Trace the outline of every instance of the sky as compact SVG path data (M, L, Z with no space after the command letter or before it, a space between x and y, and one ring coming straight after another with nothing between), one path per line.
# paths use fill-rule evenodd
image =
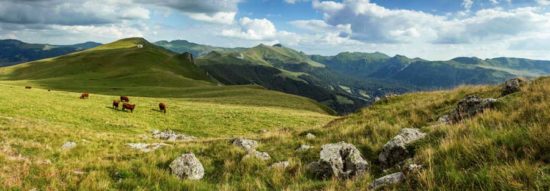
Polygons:
M391 56L396 54L435 60L446 60L461 56L474 56L482 58L490 58L503 56L550 60L550 0L0 0L0 39L16 39L32 43L71 44L92 41L106 43L129 37L143 37L150 41L182 39L202 44L226 47L250 47L261 43L268 44L280 43L284 45L310 54L333 55L343 51L358 52L382 52Z

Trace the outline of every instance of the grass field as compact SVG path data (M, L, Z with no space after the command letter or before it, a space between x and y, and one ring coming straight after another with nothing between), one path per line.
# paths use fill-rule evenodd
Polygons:
M408 94L380 102L355 114L344 117L325 125L334 118L320 113L269 107L257 107L207 103L171 98L131 98L139 105L135 113L118 112L108 108L113 96L92 95L90 100L80 100L77 93L51 92L38 89L26 90L19 86L0 85L1 125L0 179L4 190L24 190L35 188L42 190L288 190L365 190L373 179L398 170L393 168L383 172L375 161L383 145L402 128L409 127L419 128L428 134L428 138L414 145L415 157L411 160L425 166L419 174L408 176L406 182L387 189L410 190L547 190L550 186L549 130L550 114L550 78L534 80L520 92L500 98L496 108L456 125L436 125L436 119L451 110L458 101L468 94L475 94L484 97L499 97L500 87L478 86L461 87L455 90ZM317 180L307 173L306 165L318 159L321 144L345 141L356 145L371 166L366 175L355 179L342 181L337 179ZM169 172L168 165L178 154L193 151L205 166L205 179L198 181L179 180ZM161 141L150 138L149 131L154 128L174 130L200 137L195 142L167 142L170 146L145 154L129 148L124 144L138 142L152 143ZM232 145L227 138L242 135L261 141L258 150L268 152L273 159L266 161L240 159L247 153ZM271 170L267 167L272 163L284 160L291 161L291 166L285 170ZM172 107L166 116L154 110L158 101L168 102ZM69 151L60 148L65 141L76 141L79 146ZM294 150L302 144L309 144L315 147L303 153ZM308 132L316 134L316 139L308 140L303 137ZM257 132L263 128L268 132Z

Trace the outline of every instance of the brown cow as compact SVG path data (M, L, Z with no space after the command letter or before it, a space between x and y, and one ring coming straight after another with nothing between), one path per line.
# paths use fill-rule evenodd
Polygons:
M32 89L32 87L30 86L26 86L25 89Z
M133 113L134 108L135 110L135 104L123 103L122 108L122 109L124 112L126 108L127 109L131 111Z
M159 103L159 110L162 112L166 113L166 104L162 103Z
M82 93L80 97L80 99L85 99L89 98L89 93Z
M129 102L129 98L126 96L120 96L120 100L123 102Z
M119 105L120 101L118 100L113 100L113 103L112 104L114 109L118 110Z

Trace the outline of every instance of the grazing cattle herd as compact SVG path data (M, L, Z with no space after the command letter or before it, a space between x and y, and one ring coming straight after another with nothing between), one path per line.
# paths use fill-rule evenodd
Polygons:
M132 114L136 107L136 104L129 104L130 100L128 96L120 96L120 99L118 100L114 99L112 103L113 109L118 110L121 102L122 104L122 111L130 110L130 111ZM164 103L159 103L159 111L165 113L167 112L167 105ZM80 99L89 99L90 96L89 93L85 92L81 94ZM25 86L25 89L32 89L32 87L30 86ZM52 90L50 89L46 90L49 92Z

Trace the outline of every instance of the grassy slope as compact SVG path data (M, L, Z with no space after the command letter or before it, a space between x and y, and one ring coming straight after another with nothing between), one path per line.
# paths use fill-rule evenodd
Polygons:
M186 60L179 55L151 44L140 38L129 38L84 51L63 56L26 63L10 67L0 68L0 80L10 80L1 82L7 84L23 86L29 85L49 89L79 92L88 92L101 94L155 97L171 97L190 98L219 103L225 103L261 106L274 106L315 111L324 113L333 111L307 98L266 90L256 86L227 86L221 87L210 81L206 73L192 63ZM137 48L136 44L143 44L144 48Z
M132 113L117 111L110 108L110 102L117 97L92 94L89 100L78 99L79 94L38 89L27 90L19 86L0 85L0 124L1 130L0 145L0 190L20 188L24 190L35 188L42 190L64 190L68 189L101 190L112 188L136 190L138 186L147 190L168 190L203 187L213 189L223 178L210 176L203 182L182 182L170 175L166 168L171 159L185 151L193 151L199 154L210 175L217 173L219 169L224 167L225 153L229 152L238 153L234 148L228 148L226 138L237 136L250 136L263 129L271 131L275 135L317 128L334 118L320 113L274 107L257 107L199 102L195 100L172 98L154 98L132 97L131 101L137 104L137 109ZM129 148L124 144L136 142L160 142L147 137L151 129L170 129L199 137L199 143L168 143L172 145L155 153L142 154ZM79 146L72 151L65 151L60 148L65 141L75 141ZM166 116L155 110L159 102L165 102L170 107ZM206 152L216 157L206 158Z
M392 169L384 173L375 161L383 145L402 128L409 127L419 128L428 133L428 138L412 146L416 154L413 160L425 167L420 174L408 176L408 182L389 189L446 190L548 190L550 186L550 157L547 152L550 148L550 95L550 78L535 80L520 92L500 98L500 102L496 108L459 124L434 126L434 121L451 110L460 99L472 93L484 97L499 97L499 87L483 86L466 86L454 90L408 94L380 102L357 113L332 122L322 128L318 125L327 122L330 118L319 114L267 108L240 111L236 109L241 107L215 104L207 105L175 99L169 99L175 110L166 116L143 108L153 108L155 103L164 99L138 98L140 110L133 114L116 112L106 108L112 97L94 96L89 100L78 100L75 93L49 92L41 90L25 90L19 87L0 86L0 105L6 106L1 109L0 125L2 123L0 162L3 166L0 179L5 187L102 190L109 189L136 190L213 190L364 190L372 179L396 171ZM354 180L315 180L306 173L306 164L318 159L321 144L343 141L356 145L372 166L367 174ZM170 147L144 154L128 149L124 144L131 142L159 142L155 140L139 138L150 129L150 128L172 128L202 137L199 142L185 143L170 143ZM205 179L198 181L181 181L169 174L168 163L182 153L193 151L207 169ZM231 135L243 133L261 141L259 151L268 151L273 158L269 161L240 160L247 153L229 144L227 140L210 139L219 132ZM292 165L285 171L267 169L270 163L288 159ZM76 140L80 146L71 151L62 151L59 146L67 140ZM250 127L247 131L219 130L216 125L223 126L235 126ZM301 144L309 144L315 147L304 153L298 153L294 150ZM317 136L316 140L303 139L305 132L314 132ZM260 128L273 129L266 133L251 133ZM276 128L293 126L297 129ZM185 124L194 124L188 129Z

